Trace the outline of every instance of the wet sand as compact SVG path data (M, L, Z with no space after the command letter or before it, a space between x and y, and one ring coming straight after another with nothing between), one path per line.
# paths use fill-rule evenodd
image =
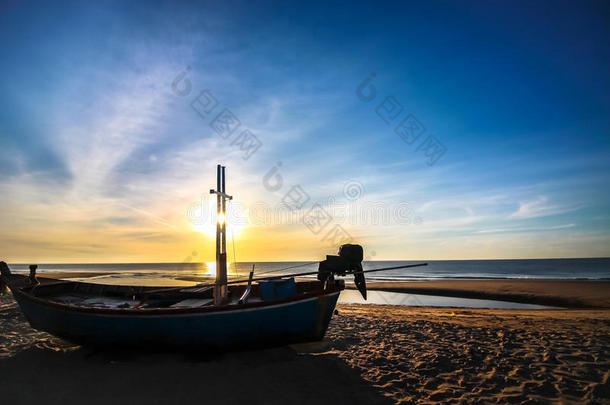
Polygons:
M534 279L495 279L491 280L449 280L427 281L393 282L368 282L368 289L376 290L428 295L446 296L464 298L511 301L515 302L572 308L610 308L610 280L556 280Z
M0 296L0 394L6 403L19 404L42 402L49 404L82 403L102 404L113 403L237 403L244 401L255 403L333 404L418 403L452 402L471 403L610 402L609 382L610 366L610 310L484 310L358 305L340 305L324 341L265 350L208 355L190 355L186 353L145 353L102 351L79 347L30 328L10 295Z

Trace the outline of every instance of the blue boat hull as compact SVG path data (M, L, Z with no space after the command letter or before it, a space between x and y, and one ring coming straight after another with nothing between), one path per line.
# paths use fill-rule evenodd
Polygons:
M19 293L15 295L23 313L33 327L74 342L95 345L125 345L130 346L153 345L163 347L192 346L202 350L221 348L262 346L320 340L324 336L339 297L339 290L330 293L299 300L251 308L235 309L213 312L162 314L148 314L134 315L82 312L46 305Z

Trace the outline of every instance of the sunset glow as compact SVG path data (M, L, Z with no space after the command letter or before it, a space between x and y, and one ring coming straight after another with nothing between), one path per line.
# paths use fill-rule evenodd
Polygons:
M563 40L544 34L553 27L536 19L498 17L492 6L480 7L481 20L502 22L461 26L474 17L465 10L452 10L451 18L425 11L441 21L435 31L394 18L395 14L411 20L416 14L400 11L381 16L373 5L349 10L349 18L330 19L320 43L310 35L321 26L312 12L295 12L302 24L292 27L271 18L255 41L248 30L253 16L268 11L248 6L232 10L207 5L177 4L162 10L146 9L146 20L104 1L95 5L96 12L74 5L67 17L60 8L26 12L17 7L5 25L2 71L6 83L1 96L0 192L4 196L0 216L2 256L7 262L181 262L195 250L197 261L214 260L216 200L208 191L216 186L215 165L227 166L227 194L234 196L227 210L227 240L235 239L238 261L315 260L335 252L342 236L363 244L374 259L475 259L610 256L610 161L607 58L591 24L569 26ZM213 120L226 109L239 121L239 127L226 134ZM431 163L428 136L434 136L447 149L440 159ZM592 47L591 71L580 65L580 42ZM417 140L406 135L405 127L420 122L422 133ZM261 144L249 151L243 140L252 133ZM347 21L369 21L370 26L356 31ZM205 112L205 99L218 102L213 112ZM387 33L373 43L366 39L372 32ZM241 214L232 215L230 206L239 204Z
M217 224L222 225L226 219L226 215L216 212L216 200L209 200L201 203L201 210L204 214L198 217L189 218L192 229L214 239L216 236ZM227 209L230 220L226 223L228 238L238 238L242 230L247 226L247 222L242 219L245 218L245 214L238 205L232 205L230 204Z

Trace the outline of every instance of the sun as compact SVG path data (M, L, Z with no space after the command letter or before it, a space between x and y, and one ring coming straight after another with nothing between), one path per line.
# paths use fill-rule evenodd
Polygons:
M240 233L247 225L247 217L239 204L232 203L227 206L226 216L216 212L216 200L206 200L201 202L201 206L200 213L195 218L191 218L191 225L192 229L207 236L215 238L217 223L222 224L226 220L227 234L228 238L237 237Z

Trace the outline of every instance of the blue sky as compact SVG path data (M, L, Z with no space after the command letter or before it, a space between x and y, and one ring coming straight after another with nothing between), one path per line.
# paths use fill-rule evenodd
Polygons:
M213 240L193 218L189 211L213 185L216 162L228 166L229 191L236 195L236 213L245 218L236 240L242 260L310 260L334 250L333 227L365 245L375 259L453 259L610 256L610 46L610 6L605 2L364 2L289 4L282 2L103 2L64 3L5 2L0 11L2 93L0 97L0 190L3 194L0 246L7 261L181 261L195 250L200 260L213 260ZM242 122L236 133L224 140L209 125L224 107ZM411 146L393 132L397 124L411 113L426 130ZM327 227L316 233L299 221L317 204L332 218ZM218 108L203 119L190 104L206 88L218 101ZM233 141L246 128L263 144L248 160ZM433 166L419 146L431 135L447 150ZM281 204L287 193L297 184L310 198L293 212ZM390 95L403 109L388 125L376 111ZM262 178L279 162L283 186L277 190L266 188ZM367 103L358 97L357 88L372 73L376 97ZM189 93L177 95L172 83L188 67ZM257 206L274 213L262 221L252 218ZM346 192L350 188L358 193L355 199ZM374 209L382 218L371 219Z

